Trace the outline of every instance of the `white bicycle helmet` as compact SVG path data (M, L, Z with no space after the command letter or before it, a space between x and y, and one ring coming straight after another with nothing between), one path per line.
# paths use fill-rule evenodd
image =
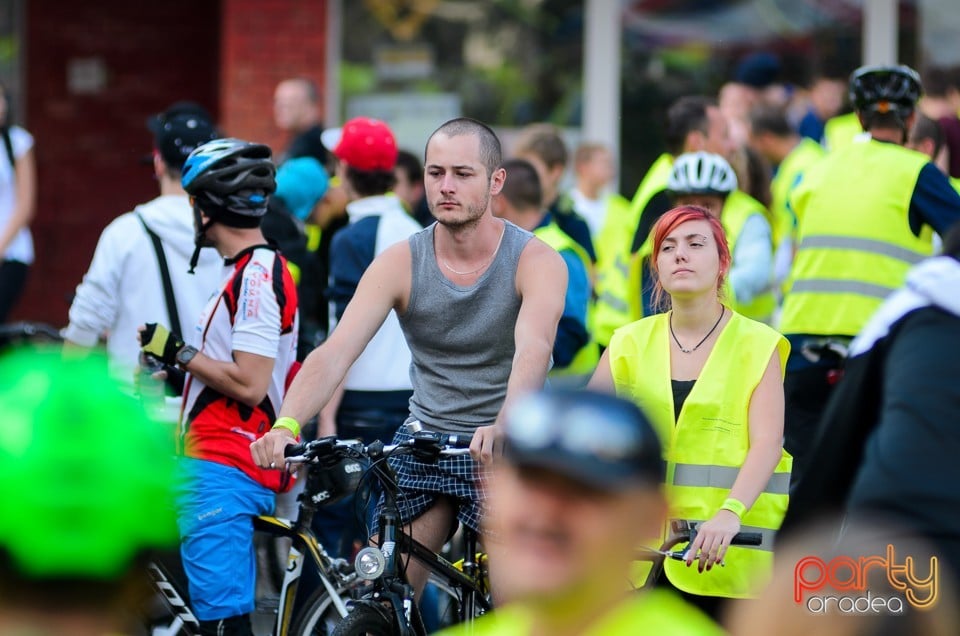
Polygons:
M694 152L680 155L676 158L668 181L667 190L675 195L707 195L726 196L737 189L738 183L736 175L732 167L721 155L705 152Z

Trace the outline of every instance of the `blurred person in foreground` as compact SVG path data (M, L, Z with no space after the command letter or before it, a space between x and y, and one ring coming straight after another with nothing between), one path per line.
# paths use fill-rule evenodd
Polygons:
M484 525L497 609L471 626L451 629L448 634L504 635L599 636L640 633L706 636L723 633L705 615L662 588L636 593L626 585L631 558L637 546L658 536L668 510L662 489L664 474L660 443L650 422L634 404L613 396L585 391L549 391L531 394L512 405L506 416L504 458L494 465L489 483L490 511Z
M82 359L61 360L58 352L23 349L0 356L0 410L4 415L0 446L0 487L4 493L0 507L0 634L97 636L135 632L131 617L149 593L146 564L153 551L175 548L177 538L172 492L173 438L147 418L139 403L124 394L108 376L104 357L98 354Z

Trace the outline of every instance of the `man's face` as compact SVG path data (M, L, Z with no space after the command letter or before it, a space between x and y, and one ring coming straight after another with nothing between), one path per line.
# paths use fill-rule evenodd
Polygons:
M718 107L710 106L706 111L708 123L702 150L726 157L732 151L733 147L729 131L729 125L727 119Z
M490 508L485 521L485 529L491 533L487 541L492 583L500 602L523 601L555 601L586 591L591 594L617 586L622 587L632 555L642 540L658 536L665 511L664 499L658 490L640 487L614 492L607 492L585 486L564 476L540 468L516 467L505 462L496 468L489 484Z
M676 206L692 205L700 207L705 209L718 219L720 218L725 201L723 197L714 195L700 194L691 194L687 195L680 195L676 197L674 202Z
M505 176L502 169L495 170L493 175L488 175L487 170L480 158L480 141L475 135L459 135L450 137L438 132L430 140L427 147L424 174L425 190L430 210L439 223L452 229L458 229L476 224L490 206L491 195L499 193Z
M274 101L274 117L276 126L285 131L298 132L307 128L315 123L317 118L316 105L310 100L307 88L303 82L298 80L287 80L280 83L275 90Z

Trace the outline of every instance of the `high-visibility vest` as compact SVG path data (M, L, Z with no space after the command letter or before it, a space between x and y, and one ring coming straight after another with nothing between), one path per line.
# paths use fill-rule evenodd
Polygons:
M724 229L731 254L733 256L743 227L749 217L759 215L767 221L766 208L758 201L741 190L736 190L727 197L721 213L721 223ZM737 302L734 289L730 285L728 279L725 291L725 299L735 311L749 318L770 324L777 304L774 288L774 278L772 268L768 273L768 286L746 303ZM773 242L770 247L772 257Z
M774 247L779 246L785 240L793 240L796 236L796 219L788 204L790 192L797 185L808 168L818 162L825 154L822 146L811 139L804 137L784 158L778 167L777 172L771 183L771 212L774 220L773 233Z
M860 136L865 133L856 113L851 112L830 118L825 124L823 145L827 152L835 152L849 145Z
M616 330L609 346L610 365L617 395L632 400L648 415L663 443L667 468L666 485L671 518L701 523L712 518L726 499L749 452L749 402L775 352L779 357L782 374L790 348L786 339L771 328L734 313L721 332L695 384L681 410L679 420L675 420L670 365L670 339L667 313L649 317ZM672 584L685 592L701 595L741 598L755 596L773 570L773 540L786 512L792 457L784 451L767 485L742 520L741 532L759 532L762 536L761 546L730 546L725 559L726 566L714 568L702 574L680 562L665 560L665 573Z
M583 262L588 278L588 283L591 277L592 263L585 249L552 221L546 225L536 228L533 233L540 239L558 252L566 250L573 252ZM595 341L591 339L577 352L570 364L565 367L551 371L550 375L554 377L580 377L587 381L594 371L599 360L599 349ZM587 327L590 323L591 303L588 303L587 312Z
M788 281L779 330L786 334L802 334L855 336L890 293L903 285L909 268L932 253L932 229L925 227L919 238L911 231L908 218L911 199L920 171L929 161L926 155L893 144L869 140L831 154L810 169L793 193L791 204L798 217L798 248Z
M632 243L643 211L652 197L666 188L673 163L673 157L665 153L655 161L640 184L628 210L618 214L608 213L601 231L595 241L598 257L596 284L596 305L590 330L597 342L605 347L614 330L631 321L630 303L630 266L632 255Z
M675 593L662 589L655 589L625 596L623 601L585 628L580 636L621 636L635 634L668 634L672 636L721 636L726 633L701 611L682 599ZM530 636L535 628L533 611L519 602L498 609L479 618L472 624L460 624L441 632L439 636ZM574 603L583 599L571 598L570 602Z
M761 203L746 193L736 190L727 197L721 213L721 221L727 240L729 251L733 254L743 226L747 219L754 214L760 214L766 221L765 209ZM649 261L653 252L653 239L652 232L631 258L628 273L628 309L630 320L637 320L643 316L642 284L644 267L649 267ZM769 288L757 295L748 303L737 303L734 292L728 282L724 290L725 300L738 312L752 319L767 323L771 321L776 305L776 299L773 287L773 273L771 269Z

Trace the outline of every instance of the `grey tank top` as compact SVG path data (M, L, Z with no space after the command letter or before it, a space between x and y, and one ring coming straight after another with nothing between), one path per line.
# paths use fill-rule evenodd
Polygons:
M466 287L457 285L446 278L438 267L434 246L435 224L409 237L412 257L412 280L410 298L406 312L399 317L412 357L410 375L414 391L410 401L410 414L430 430L452 433L472 432L478 427L493 423L503 403L515 353L514 330L521 302L516 290L516 273L521 252L533 234L505 221L505 232L498 252L492 263L473 285Z

